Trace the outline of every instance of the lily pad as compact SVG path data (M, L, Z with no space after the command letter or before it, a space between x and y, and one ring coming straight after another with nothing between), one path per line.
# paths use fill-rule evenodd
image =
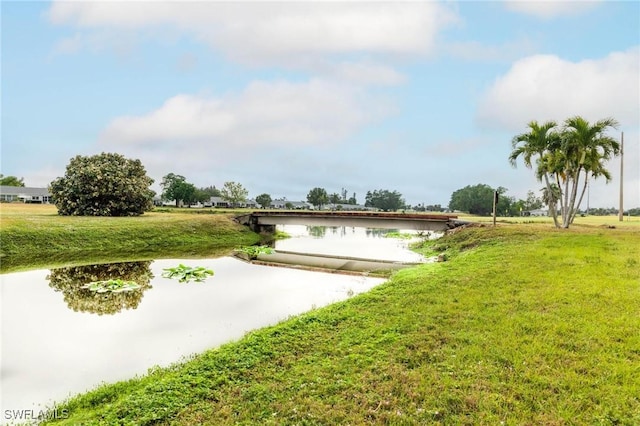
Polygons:
M191 281L199 282L203 282L210 276L214 276L214 271L200 266L192 267L180 264L176 267L163 269L162 277L172 279L177 278L180 283L187 283Z
M257 259L258 255L263 254L271 254L275 252L275 250L268 246L263 245L261 246L245 246L235 249L235 251L241 253L245 254L248 258L252 260Z
M111 280L96 281L85 284L81 287L96 293L118 293L140 289L141 287L139 284L133 281L126 281L119 279L109 279Z

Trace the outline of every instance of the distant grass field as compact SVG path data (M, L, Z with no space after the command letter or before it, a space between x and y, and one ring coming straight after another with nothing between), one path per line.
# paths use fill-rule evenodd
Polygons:
M640 227L640 216L624 216L623 221L619 221L618 215L598 216L589 215L582 217L577 217L571 227L592 226L597 226L632 227ZM525 224L547 224L554 227L552 217L496 217L496 223ZM459 214L460 219L483 223L492 223L492 217L483 217L464 214Z
M640 226L602 227L599 222L558 231L548 224L500 224L496 227L483 225L458 230L417 250L428 255L443 253L448 261L400 271L386 283L369 292L251 333L246 337L167 368L154 368L144 377L100 387L61 405L71 416L60 424L213 425L237 424L286 425L383 424L398 425L640 425Z
M138 217L93 217L59 216L54 205L47 205L12 203L0 203L0 272L8 272L26 269L51 267L69 264L94 263L113 261L140 260L171 256L202 257L227 254L234 247L253 244L259 241L259 236L231 220L232 212L220 212L216 214L197 215L179 212L169 214L150 212Z

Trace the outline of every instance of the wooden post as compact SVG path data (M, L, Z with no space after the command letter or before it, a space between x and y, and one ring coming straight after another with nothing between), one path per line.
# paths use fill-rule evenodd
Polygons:
M498 192L496 191L494 191L493 204L493 225L495 228L496 224L497 204L498 200Z
M623 154L624 134L622 131L621 135L620 156L621 157L620 168L620 184L619 205L619 221L622 222L624 217L623 198Z

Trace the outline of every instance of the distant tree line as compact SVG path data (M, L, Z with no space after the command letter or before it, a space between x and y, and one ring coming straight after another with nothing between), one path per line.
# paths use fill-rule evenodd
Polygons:
M517 200L507 195L504 187L493 188L485 184L470 185L453 192L448 208L451 212L456 210L481 215L491 215L494 193L498 193L497 214L504 216L515 216L547 205L552 214L558 202L565 214L585 213L578 209L579 203L568 205L559 200L560 193L568 200L574 199L576 182L568 184L562 180L563 172L572 172L574 181L583 172L592 177L603 176L608 177L608 173L603 167L603 161L618 152L617 142L601 134L606 128L618 124L611 120L605 120L591 125L578 117L566 121L564 129L556 134L552 122L541 126L534 122L530 123L531 132L513 137L514 150L509 158L514 162L521 155L529 166L534 156L538 155L538 178L554 177L557 181L545 186L539 198L530 190L526 199ZM139 215L153 208L154 191L149 188L154 181L147 174L140 160L129 159L117 153L104 153L93 156L77 156L71 159L66 168L65 175L52 181L48 188L60 215L85 215L124 216ZM205 202L213 197L220 197L232 205L239 205L247 201L248 192L240 183L227 181L221 189L211 186L198 188L180 175L169 173L163 177L161 199L175 201L178 206L182 203ZM387 211L411 209L399 192L394 190L379 189L366 192L365 206ZM343 188L340 192L329 195L324 188L315 187L307 195L307 201L317 208L321 208L327 204L357 204L356 193L347 199L348 191ZM4 186L25 186L23 178L0 175L0 184ZM562 160L562 149L574 149L581 155L577 163L571 163L569 159ZM420 204L413 208L419 211L445 211L444 207L438 204L430 205ZM264 193L256 197L256 201L264 208L271 206L272 200L270 194ZM616 214L616 209L591 208L587 213L594 215ZM636 216L640 215L640 207L626 210L625 214ZM576 159L576 153L572 151L563 155ZM558 181L564 184L564 192L558 188ZM566 145L555 146L557 138ZM554 168L544 161L556 161ZM572 194L566 197L566 188L571 188ZM583 147L575 146L579 141L585 142ZM578 170L565 169L573 164ZM553 147L559 151L546 152ZM599 155L596 146L603 150Z
M526 200L516 200L515 197L506 196L507 189L503 187L493 188L486 184L478 184L472 186L470 185L453 192L449 205L449 211L460 211L482 216L492 215L493 209L494 194L497 192L498 196L498 201L496 205L496 214L500 216L519 216L525 212L542 208L543 202L542 197L536 197L534 191L528 191Z
M601 216L616 215L620 212L618 208L611 207L609 208L590 208L587 210L582 210L581 213L596 216ZM632 208L624 211L624 215L635 216L640 216L640 208Z
M340 204L357 205L356 193L354 192L352 196L348 198L348 190L342 188L340 194L336 193L329 194L324 188L316 187L311 189L307 195L307 201L319 210L323 206L329 204Z
M364 206L379 209L385 211L396 211L407 207L402 196L398 191L394 191L379 189L380 190L369 191L366 193ZM357 205L356 193L353 193L353 196L347 199L347 190L342 189L341 194L335 193L329 195L325 188L316 187L311 189L307 195L307 201L317 209L322 209L322 207L328 204L338 204Z
M23 187L25 186L23 177L18 179L16 176L5 176L2 174L0 174L0 185L2 186L6 186Z
M161 185L163 189L161 196L162 200L167 201L174 201L177 208L181 205L185 205L189 206L194 203L205 203L213 197L219 197L227 202L232 206L237 206L246 202L248 197L248 192L243 185L237 182L231 181L224 182L223 186L220 190L213 186L196 188L194 184L187 182L184 176L169 173L163 177Z
M161 184L163 190L161 196L162 200L167 201L174 201L177 207L183 204L188 206L198 202L203 203L207 201L212 197L220 197L223 193L214 186L197 188L194 184L187 182L185 177L181 175L177 175L173 173L169 173L163 177Z

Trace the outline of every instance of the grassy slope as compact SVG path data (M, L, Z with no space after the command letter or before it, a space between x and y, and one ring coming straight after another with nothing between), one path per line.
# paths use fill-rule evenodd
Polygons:
M465 229L434 243L437 250L447 250L449 261L398 272L389 282L368 293L252 333L241 340L207 352L186 363L152 371L149 376L99 388L67 403L71 417L66 424L275 424L509 424L640 424L640 228L614 229L579 227L559 232L546 225L503 225Z
M0 252L0 271L4 273L23 269L52 267L72 263L94 263L105 261L139 260L173 256L187 256L194 257L226 254L234 246L255 244L259 240L258 236L230 220L230 215L147 213L139 217L59 217L54 206L46 205L0 204L1 221Z

